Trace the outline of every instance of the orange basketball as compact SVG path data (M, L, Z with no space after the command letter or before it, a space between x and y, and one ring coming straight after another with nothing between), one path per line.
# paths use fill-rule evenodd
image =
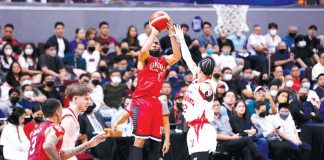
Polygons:
M149 21L151 25L152 26L157 30L160 32L167 28L167 25L170 18L168 14L162 11L157 11L155 12L151 15L151 16Z

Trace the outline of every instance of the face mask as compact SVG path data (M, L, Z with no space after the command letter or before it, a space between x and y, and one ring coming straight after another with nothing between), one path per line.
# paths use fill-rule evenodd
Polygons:
M307 100L307 96L305 95L301 95L303 96L299 96L299 100L303 102L305 102Z
M182 105L181 101L180 103L176 102L176 106L179 111L183 111Z
M286 83L286 87L291 88L293 85L293 81L292 80L288 80Z
M259 113L259 115L262 119L263 118L268 115L268 112L264 111L264 112Z
M261 81L263 85L268 85L269 81L268 79L264 80L263 78Z
M207 49L206 52L209 56L210 55L214 54L214 50L212 49Z
M242 32L237 32L236 35L239 39L242 35Z
M253 75L251 74L244 74L243 77L245 80L252 80L253 79Z
M270 90L270 94L273 98L274 97L277 95L278 91L279 90Z
M230 81L232 78L232 74L225 74L224 77L225 82L226 81Z
M118 70L122 72L126 70L126 68L124 67L118 67Z
M25 91L24 94L25 97L30 99L31 98L34 96L34 92L32 91Z
M84 51L75 51L76 54L80 56L82 56L83 52Z
M303 41L298 42L299 47L303 48L304 47L306 46L306 41L303 40Z
M295 37L297 33L289 33L289 35L288 33L289 37L294 38Z
M19 97L11 97L10 100L12 104L16 104L20 99Z
M287 103L288 99L285 97L278 97L277 101L278 101L279 104Z
M97 86L100 82L99 80L92 80L93 85Z
M269 31L270 35L274 36L277 35L277 30L276 29L272 29Z
M111 79L113 83L118 84L121 82L121 78L116 76L113 76L115 77L111 77L113 78Z
M102 52L104 53L108 53L109 49L108 47L104 47L103 49L102 47Z
M54 81L49 81L45 83L47 84L46 85L49 87L53 87L54 85Z
M87 51L88 50L90 52L94 52L95 51L95 47L88 47Z
M5 49L5 51L4 51L7 56L8 56L12 55L13 51L12 49Z
M302 87L309 89L310 89L310 84L311 86L310 82L304 82L306 83L302 83Z
M96 108L96 104L94 102L92 106L88 106L87 110L84 112L87 114L92 113L95 108Z
M28 55L32 55L33 51L33 49L27 49L29 48L25 49L25 54Z
M289 114L289 113L284 112L280 112L279 115L281 119L286 120L288 118Z
M51 57L56 57L56 51L51 51L50 54Z
M41 116L36 116L38 117L34 117L34 121L37 123L39 123L43 122L43 117Z
M286 49L279 49L279 51L278 49L279 53L284 54L286 51Z
M150 50L150 55L154 57L160 57L160 51L158 50L156 51Z
M27 85L25 84L31 85L32 82L29 80L25 80L23 81L21 86Z
M121 52L124 54L127 54L129 51L129 49L125 48L121 48Z
M105 66L99 66L99 70L103 72L107 71L109 69Z
M231 54L228 52L223 52L224 57L225 56L229 56Z

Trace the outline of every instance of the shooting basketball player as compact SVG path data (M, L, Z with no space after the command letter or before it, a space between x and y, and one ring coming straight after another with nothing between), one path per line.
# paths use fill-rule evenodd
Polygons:
M31 143L30 148L28 154L28 160L54 160L67 159L78 154L83 152L87 149L95 146L106 139L106 134L100 134L94 137L89 141L83 144L76 147L67 148L61 150L62 143L64 134L64 129L58 124L61 122L62 112L62 107L60 101L53 99L47 99L42 105L42 110L45 117L45 121L38 126L31 134Z
M190 128L187 135L187 144L189 152L191 159L196 160L209 160L209 152L216 150L216 131L211 124L214 115L212 110L213 102L214 97L212 87L210 83L215 64L214 60L210 57L204 58L199 62L198 67L193 60L189 50L184 39L183 33L179 25L176 28L176 35L177 39L180 43L181 50L183 59L184 59L189 69L192 73L194 75L195 79L192 84L189 85L182 102L184 111L184 116Z
M70 99L70 104L69 108L63 110L63 115L61 125L65 130L65 133L63 138L63 142L62 149L72 148L75 147L77 141L80 133L80 127L78 119L79 114L87 110L88 106L92 104L89 94L92 91L89 85L85 83L76 83L68 86L65 91L66 96ZM75 156L71 158L71 160L75 160L77 159Z
M154 153L159 154L160 146L160 142L162 137L161 128L163 123L162 120L162 106L158 98L160 95L160 91L162 87L163 82L165 78L166 71L166 67L174 64L181 59L180 49L178 45L174 36L170 36L173 54L165 56L161 56L159 40L155 37L160 33L152 26L152 31L149 37L145 43L139 54L137 67L138 73L138 81L135 92L132 94L133 100L128 111L132 118L133 122L133 133L135 137L134 145L130 153L129 159L134 160L142 160L142 152L145 140L149 138L153 140L149 147L153 147L155 151L150 150ZM174 28L172 20L170 18L168 25L169 35L174 35ZM158 141L155 144L154 141Z

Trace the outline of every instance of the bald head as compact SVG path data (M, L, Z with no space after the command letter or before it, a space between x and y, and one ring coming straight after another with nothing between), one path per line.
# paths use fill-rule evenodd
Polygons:
M292 32L297 33L298 29L297 30L297 26L289 26L288 32Z

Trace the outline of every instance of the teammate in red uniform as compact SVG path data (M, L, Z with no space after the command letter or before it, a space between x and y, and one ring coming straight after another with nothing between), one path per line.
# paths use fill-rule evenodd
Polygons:
M62 114L62 107L59 100L54 99L49 99L43 103L42 108L45 118L45 122L41 123L32 133L31 138L31 143L28 155L28 160L54 160L67 159L86 150L87 149L95 146L101 142L104 141L107 136L103 133L96 136L89 141L83 144L73 148L69 149L61 150L62 142L63 141L64 129L58 124L61 122Z
M142 48L138 58L138 62L137 66L138 72L138 82L135 91L132 96L133 100L129 110L127 110L131 116L133 121L133 133L135 137L134 145L130 153L129 159L134 160L142 160L142 152L145 140L149 138L156 141L150 143L151 150L149 155L152 157L159 157L160 142L162 137L161 128L163 123L162 120L162 105L158 99L166 73L166 67L174 64L181 59L180 48L174 36L174 28L172 20L169 20L168 27L173 54L161 57L159 40L155 37L160 33L152 26L152 32ZM157 158L148 158L151 160L155 160ZM116 129L116 124L112 127Z

